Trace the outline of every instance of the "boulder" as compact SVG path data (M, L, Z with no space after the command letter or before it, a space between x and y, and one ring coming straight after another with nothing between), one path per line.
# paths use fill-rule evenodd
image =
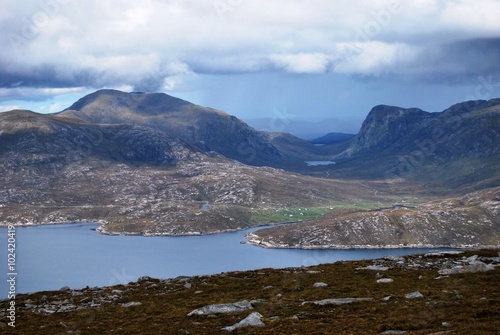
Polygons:
M366 297L368 298L342 298L326 299L314 301L304 302L303 301L302 305L306 304L311 303L318 305L331 305L329 304L338 305L345 304L364 301L370 301L374 299L370 297Z
M232 331L238 328L250 326L259 327L266 325L262 322L261 318L263 317L260 313L256 312L253 312L248 316L244 319L234 325L222 328L224 330L228 331Z
M190 312L187 316L200 315L204 315L217 314L221 313L223 314L230 313L234 313L246 311L254 308L250 301L245 300L240 302L230 303L218 304L208 305L194 310Z
M409 293L405 295L405 298L409 299L422 298L424 297L423 294L417 291L414 292L410 293Z
M380 283L392 283L394 280L391 278L382 278L380 279L379 279L375 282Z

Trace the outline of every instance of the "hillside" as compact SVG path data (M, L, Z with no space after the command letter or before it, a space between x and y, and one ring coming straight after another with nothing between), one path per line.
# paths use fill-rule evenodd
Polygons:
M393 154L403 154L408 155L417 150L427 158L455 159L466 156L488 157L500 153L499 143L500 115L500 98L487 101L482 100L465 102L454 105L440 113L428 113L416 108L407 109L391 106L380 105L373 108L365 120L359 132L348 149L340 157L355 157L366 153Z
M465 102L454 105L440 113L429 113L416 108L406 109L398 107L381 105L373 108L364 122L360 131L347 150L333 158L337 163L336 169L329 174L332 176L346 178L355 177L359 178L392 180L400 178L439 184L444 193L448 189L467 191L500 185L500 180L498 164L500 160L500 98L487 101L482 100Z
M108 223L100 229L106 233L158 235L203 234L239 229L272 221L279 222L315 217L329 211L330 206L352 203L361 197L370 207L391 200L388 194L375 196L365 190L375 186L353 181L318 179L271 168L249 166L212 154L207 154L181 140L149 127L123 124L95 124L63 114L46 115L20 110L0 113L0 224L22 224L27 225L90 220ZM305 216L299 216L299 208L310 207Z
M328 160L332 157L342 152L347 149L350 143L349 139L344 141L335 142L324 146L317 146L307 141L303 140L288 133L278 132L262 132L265 137L284 155L289 158L294 158L296 162L290 160L287 169L291 169L292 164L294 163L298 165L308 160Z
M218 275L159 279L144 277L135 282L110 287L77 289L63 288L59 290L16 295L17 315L15 333L8 325L8 300L0 301L0 334L104 334L108 333L145 334L346 334L464 334L485 335L496 334L500 326L500 294L498 278L500 274L498 250L480 250L461 252L431 252L427 254L371 260L340 262L309 267L232 272L226 272ZM240 322L245 319L255 321L244 327Z
M227 157L252 165L278 165L284 157L263 135L235 117L224 112L196 105L186 101L161 93L126 93L114 90L101 90L83 97L59 115L76 118L97 124L132 124L146 126L178 138L197 147L205 152L214 151Z
M350 140L352 139L357 135L351 134L339 133L333 132L331 132L327 134L309 141L310 143L320 145L335 144L333 143L345 142Z
M261 246L275 248L296 248L319 249L328 248L337 249L360 248L415 247L458 247L483 245L494 246L500 245L500 187L469 194L460 198L445 199L421 204L414 207L399 205L389 208L366 211L361 211L353 209L333 212L317 219L306 222L275 227L259 230L249 235L250 243Z

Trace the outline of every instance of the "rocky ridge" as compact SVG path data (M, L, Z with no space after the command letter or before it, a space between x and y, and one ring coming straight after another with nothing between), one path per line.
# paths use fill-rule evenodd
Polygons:
M412 208L401 205L389 208L367 211L359 211L353 210L333 212L322 217L307 222L285 225L259 230L248 235L249 243L268 248L340 249L355 248L387 248L410 247L475 247L480 246L497 247L500 243L500 187L491 189L475 192L460 198L453 198L424 203Z

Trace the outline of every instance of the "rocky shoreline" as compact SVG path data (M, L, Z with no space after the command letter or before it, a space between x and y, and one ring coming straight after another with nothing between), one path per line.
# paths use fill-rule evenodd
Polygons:
M265 241L259 236L253 233L250 233L244 236L248 241L245 243L269 249L295 249L318 250L338 250L361 249L391 249L412 248L441 249L439 248L462 249L467 249L471 250L478 249L496 249L500 248L500 245L465 244L400 244L378 245L360 245L356 244L350 245L330 244L318 245L310 245L298 244L292 245L270 241Z
M342 245L338 244L310 245L298 244L292 245L270 241L266 241L254 233L249 233L244 236L247 241L241 242L248 244L268 249L293 249L316 250L338 250L361 249L391 249L414 248L436 249L443 248L471 250L478 249L495 249L500 248L500 245L464 244L400 244L378 245ZM47 225L68 224L93 223L101 225L95 229L99 234L110 236L141 236L145 237L160 236L170 237L193 236L202 236L242 231L250 228L232 229L227 229L214 232L207 232L203 233L199 232L186 232L175 234L175 233L123 232L118 233L106 231L105 225L109 222L102 220L95 221L93 220L80 220L76 222L49 222L28 224L26 223L13 225L16 227L31 227ZM276 226L292 224L297 222L286 222L275 224L265 224L252 227L257 229L272 226ZM8 225L1 224L0 227L7 227Z

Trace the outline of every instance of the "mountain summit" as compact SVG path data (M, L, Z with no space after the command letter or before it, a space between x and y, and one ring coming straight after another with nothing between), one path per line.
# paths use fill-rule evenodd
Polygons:
M494 99L487 101L482 100L465 102L454 105L440 113L429 113L417 108L404 108L382 105L376 106L372 109L363 123L360 131L349 148L343 155L347 156L357 156L368 153L401 154L420 150L423 154L450 158L473 154L474 155L491 155L499 152L499 136L498 131L499 127L500 99Z
M194 145L204 151L214 151L229 158L253 165L271 165L283 158L279 151L260 133L237 118L224 112L196 105L186 101L161 93L126 93L114 90L100 90L82 98L60 114L99 124L133 124L150 127L181 139L186 142Z
M342 176L392 179L397 178L408 178L436 182L447 187L458 188L463 186L477 189L478 185L487 182L481 187L498 185L498 163L500 159L500 99L469 101L457 104L441 112L429 113L417 108L405 108L383 105L375 106L364 121L360 131L346 150L333 158L337 161L336 176Z

